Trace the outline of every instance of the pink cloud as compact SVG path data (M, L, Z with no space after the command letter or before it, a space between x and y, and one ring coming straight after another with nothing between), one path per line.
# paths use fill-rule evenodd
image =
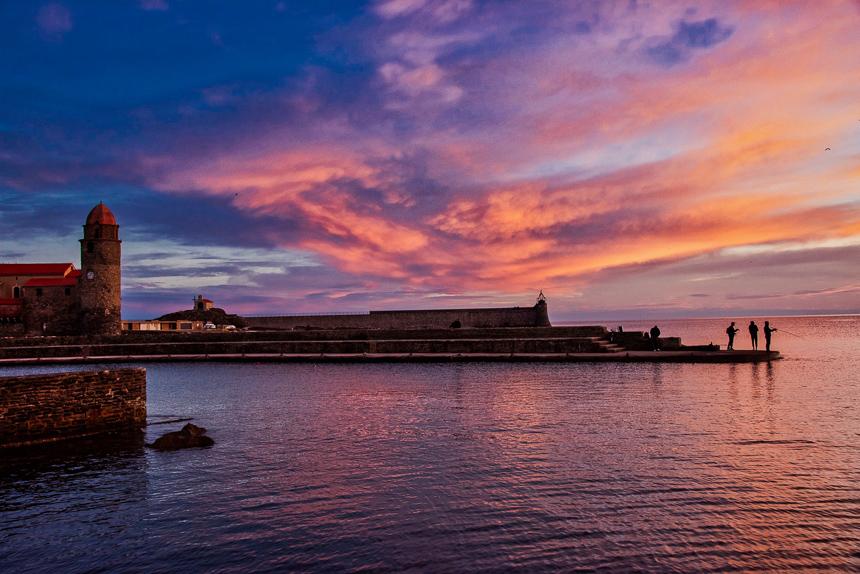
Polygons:
M393 18L412 13L421 8L427 3L427 0L384 0L377 3L374 10L381 16L385 18Z
M39 10L36 19L39 29L43 36L49 39L58 41L63 39L64 35L73 29L73 20L70 12L65 6L55 3L43 5Z
M577 6L555 12L545 34L530 44L496 42L478 58L469 51L510 31L515 13L482 11L473 23L438 17L429 24L417 17L432 5L419 0L394 0L375 4L375 13L403 25L374 30L372 60L382 87L379 106L365 121L365 109L324 116L309 130L284 128L244 149L230 150L202 162L170 164L158 187L174 192L198 191L230 198L244 213L298 219L306 225L300 238L274 239L281 245L311 250L343 271L358 276L386 277L409 285L446 290L521 292L540 285L567 294L587 288L589 280L605 270L667 260L689 260L730 248L858 238L860 211L856 198L857 152L838 158L821 156L826 143L846 133L847 113L860 97L860 52L845 49L856 33L857 13L837 1L816 4L816 20L805 18L807 8L768 2L698 4L695 20L718 19L722 30L735 30L714 49L700 49L671 66L662 66L642 54L650 38L670 35L688 14L679 2L632 8L626 3L599 3L590 15ZM387 167L393 159L422 157L421 176L445 192L430 202L411 180L394 177ZM302 113L317 115L324 106L310 97ZM586 20L589 34L569 34L569 28ZM461 10L480 10L468 2Z
M148 11L165 11L169 10L169 5L166 0L140 0L140 5L141 9Z
M429 2L425 0L382 0L375 5L374 10L381 17L387 19L398 18L415 14L420 12L441 23L448 23L458 18L469 11L472 7L472 0L433 0Z

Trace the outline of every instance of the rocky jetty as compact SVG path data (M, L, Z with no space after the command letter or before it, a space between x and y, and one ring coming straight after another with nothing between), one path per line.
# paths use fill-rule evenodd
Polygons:
M156 450L163 451L168 451L186 448L207 447L214 445L215 441L210 437L206 436L207 429L188 423L179 431L167 433L148 446Z

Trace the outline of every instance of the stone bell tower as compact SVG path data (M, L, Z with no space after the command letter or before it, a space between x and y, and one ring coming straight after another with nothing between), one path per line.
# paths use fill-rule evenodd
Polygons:
M119 226L112 212L102 202L89 211L84 228L84 237L81 241L81 276L79 286L82 334L87 335L119 335L121 331L121 242L118 235Z

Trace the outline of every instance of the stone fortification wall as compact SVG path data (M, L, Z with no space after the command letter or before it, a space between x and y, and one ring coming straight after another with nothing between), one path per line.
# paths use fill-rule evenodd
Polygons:
M25 334L25 325L21 322L6 322L0 321L0 338L11 337L19 337Z
M343 315L250 317L245 318L251 328L262 329L319 329L446 329L456 322L463 328L503 328L526 327L550 327L546 304L541 303L531 307L467 309L372 311L367 314Z
M146 369L135 368L104 371L89 371L10 377L0 377L0 447L19 447L109 432L134 431L143 427L146 421Z
M596 340L607 335L606 328L597 326L571 327L419 330L311 330L232 333L176 333L160 332L133 334L117 337L106 337L95 340L67 337L5 339L0 346L0 359L75 357L130 357L152 355L179 355L186 354L215 355L250 353L302 354L339 353L427 353L600 352L600 347Z
M73 346L81 348L103 345L136 345L140 343L227 342L277 341L411 339L544 338L587 337L602 337L609 334L604 326L561 326L563 327L462 329L429 329L421 330L409 329L380 331L373 329L301 330L265 331L234 331L230 332L210 331L144 331L126 332L117 336L103 336L7 337L0 339L0 359L10 349L30 347L42 351L47 347L62 346Z
M27 327L27 335L57 335L74 334L80 332L80 324L78 292L77 286L64 286L60 285L34 288L28 288L24 290L24 323Z
M419 338L415 339L346 340L316 340L221 342L190 342L123 344L106 344L82 346L55 346L44 348L21 347L17 348L0 348L0 358L5 359L36 357L42 360L61 357L70 358L108 357L131 358L139 356L206 355L212 356L238 354L308 354L415 353L568 353L601 352L601 346L590 338L557 338L467 339L463 338L445 339Z

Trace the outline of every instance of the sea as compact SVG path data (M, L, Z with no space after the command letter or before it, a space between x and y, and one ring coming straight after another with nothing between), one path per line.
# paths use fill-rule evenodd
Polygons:
M20 456L0 455L0 573L178 572L542 572L609 571L697 572L829 570L860 571L860 316L771 317L782 360L753 364L558 363L356 364L148 364L148 409L152 423L189 417L217 441L213 448L162 453L146 449L138 442L84 444ZM681 336L685 343L724 343L727 319L657 321L664 336ZM735 348L749 348L748 318L735 318L741 330ZM147 441L185 423L148 425ZM0 368L0 376L61 369ZM648 330L655 322L621 322L625 330Z

